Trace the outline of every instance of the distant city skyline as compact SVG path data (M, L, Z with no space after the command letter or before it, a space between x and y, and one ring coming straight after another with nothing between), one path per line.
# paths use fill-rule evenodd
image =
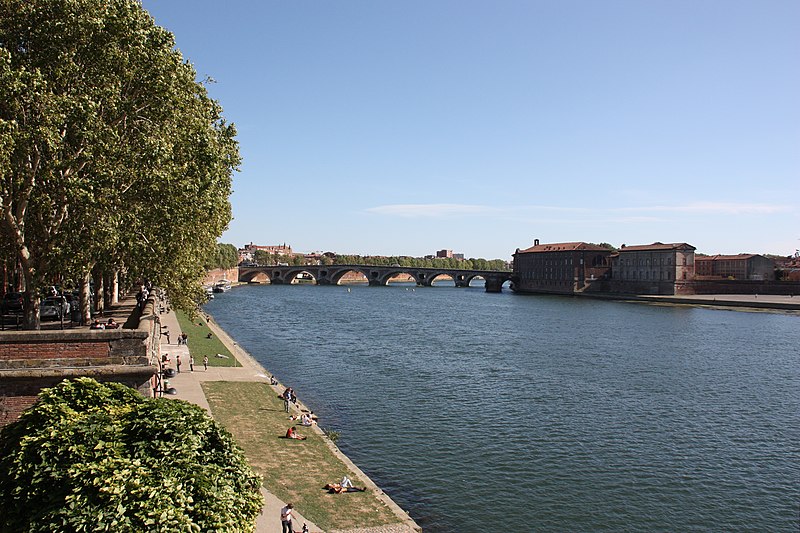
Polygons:
M351 1L321 4L195 0L142 1L158 23L174 33L177 47L196 68L199 79L214 78L208 92L222 104L226 119L236 124L244 163L234 177L233 220L220 241L237 245L290 243L296 251L335 251L343 254L424 256L446 247L472 257L509 259L515 250L540 242L608 242L613 246L685 241L705 254L793 254L800 244L800 46L800 3L790 1L673 3L614 2L460 1L381 3Z

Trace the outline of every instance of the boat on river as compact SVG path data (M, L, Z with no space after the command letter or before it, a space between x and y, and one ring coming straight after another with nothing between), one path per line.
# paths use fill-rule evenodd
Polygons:
M231 288L231 282L227 280L219 280L213 287L213 292L218 293L223 293L229 291Z

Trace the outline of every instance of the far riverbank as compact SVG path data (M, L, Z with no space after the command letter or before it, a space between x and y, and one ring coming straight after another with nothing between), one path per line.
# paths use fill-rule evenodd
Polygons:
M616 295L580 293L579 295L583 297L599 299L650 303L663 304L722 307L745 311L752 310L770 310L794 312L800 312L800 296L796 297L788 295L719 294L701 295Z

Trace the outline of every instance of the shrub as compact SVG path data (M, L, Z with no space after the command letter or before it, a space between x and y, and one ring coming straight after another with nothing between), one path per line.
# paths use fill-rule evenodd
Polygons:
M117 532L162 531L254 531L255 518L263 505L259 478L253 473L232 437L199 407L179 400L144 398L132 389L120 384L101 384L89 378L79 378L42 391L38 402L17 421L0 430L0 531L112 531Z

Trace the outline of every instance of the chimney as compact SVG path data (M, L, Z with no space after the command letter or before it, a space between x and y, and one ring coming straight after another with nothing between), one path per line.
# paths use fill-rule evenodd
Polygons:
M538 246L540 243L539 239L535 239L534 242L534 246Z

